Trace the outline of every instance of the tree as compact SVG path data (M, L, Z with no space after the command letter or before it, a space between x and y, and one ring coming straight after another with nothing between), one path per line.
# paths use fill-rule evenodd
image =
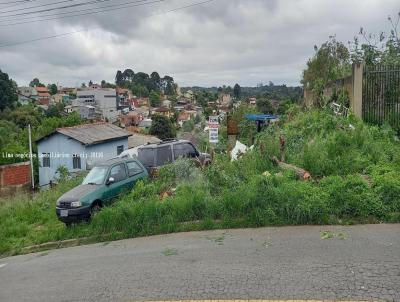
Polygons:
M129 81L129 82L133 81L135 74L133 70L131 69L126 69L123 73L122 75L124 80L125 81Z
M235 100L239 100L241 96L241 88L239 84L235 84L233 91L234 97L237 99Z
M104 80L102 80L101 83L101 87L104 88L111 88L115 89L116 87L116 85L111 83L109 83Z
M148 97L149 95L149 91L146 86L140 85L138 85L132 84L128 86L131 90L134 95L141 97Z
M258 110L264 114L273 114L274 110L274 109L271 103L268 99L264 98L259 98L261 99L257 99L256 105L257 105Z
M93 84L92 80L89 80L88 84L88 88L89 87L93 86Z
M302 83L306 89L310 89L315 95L320 105L323 105L323 90L328 83L333 82L350 74L351 73L350 54L348 49L343 43L336 41L335 37L331 37L330 40L322 44L319 48L315 45L315 54L307 63L307 68L304 70L303 75Z
M48 87L48 89L51 95L53 95L57 94L58 90L58 88L56 84L49 84Z
M152 89L157 90L159 90L161 86L161 79L160 75L156 72L155 71L151 73L150 78L152 83L151 83L153 87L152 88Z
M175 95L176 93L176 87L174 84L174 79L171 77L166 75L162 80L162 85L164 89L165 94L168 95Z
M176 131L170 119L164 116L160 115L154 115L152 118L152 125L150 129L150 134L158 137L158 138L163 140L172 138L176 137Z
M150 105L153 107L159 107L161 104L161 97L159 93L155 91L152 91L149 96L150 101Z
M189 121L185 121L182 126L182 130L185 132L192 132L194 130L195 126L195 124L193 120L187 120Z
M29 86L32 87L45 87L45 85L41 83L39 79L38 78L35 78L30 82Z
M396 65L400 64L400 33L399 29L400 21L400 11L395 19L391 16L387 17L391 27L390 34L382 31L377 34L369 33L362 27L352 43L349 42L351 51L351 58L352 62L357 63L365 62L368 65L373 65L379 63L389 65ZM361 44L360 40L363 41Z
M8 107L12 107L18 99L17 91L16 90L14 86L13 82L9 77L7 73L3 73L0 69L0 110L3 110Z
M119 70L118 70L115 77L115 82L117 86L120 86L122 83L124 79L124 77L121 71Z

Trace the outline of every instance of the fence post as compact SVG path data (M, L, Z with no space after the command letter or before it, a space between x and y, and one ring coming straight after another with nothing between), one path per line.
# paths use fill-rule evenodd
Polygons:
M353 104L351 104L352 109L354 113L357 117L362 119L362 114L363 92L363 84L364 68L364 64L362 63L356 63L354 64L353 65L353 71L352 69L353 77Z

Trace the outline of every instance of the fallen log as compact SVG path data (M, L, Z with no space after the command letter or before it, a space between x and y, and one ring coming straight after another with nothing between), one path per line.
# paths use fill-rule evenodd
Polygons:
M304 181L311 179L311 174L307 171L301 168L295 166L291 164L289 164L279 160L276 156L272 156L271 159L274 162L283 170L287 170L294 171L300 180L306 180Z

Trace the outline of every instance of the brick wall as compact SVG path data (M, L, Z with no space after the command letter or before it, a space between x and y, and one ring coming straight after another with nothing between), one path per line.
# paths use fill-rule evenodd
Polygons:
M23 162L25 163L20 163L0 166L0 195L7 195L15 192L22 189L29 189L31 182L31 177L30 162Z

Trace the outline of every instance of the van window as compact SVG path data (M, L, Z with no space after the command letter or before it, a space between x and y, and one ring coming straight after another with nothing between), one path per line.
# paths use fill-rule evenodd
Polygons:
M138 150L138 158L139 160L144 166L149 167L153 167L155 163L155 149L147 148L142 148Z
M197 155L197 153L194 147L190 144L186 143L181 143L183 144L178 144L174 145L174 158L177 159L181 157L186 158L196 157Z
M123 180L127 178L125 166L124 164L120 164L113 167L110 172L110 177L113 177L115 182L115 183Z
M161 166L172 162L172 156L171 147L169 146L164 146L157 148L157 166Z
M138 163L134 162L129 162L127 163L128 173L129 177L133 176L142 172L143 172L143 170L139 165Z

